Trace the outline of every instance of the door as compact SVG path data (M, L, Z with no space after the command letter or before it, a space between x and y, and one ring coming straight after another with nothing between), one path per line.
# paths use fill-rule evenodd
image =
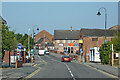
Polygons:
M71 47L71 53L73 53L73 47Z
M70 54L70 47L68 47L68 51Z

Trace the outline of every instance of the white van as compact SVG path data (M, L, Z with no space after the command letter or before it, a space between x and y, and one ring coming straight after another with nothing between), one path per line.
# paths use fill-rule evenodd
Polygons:
M39 50L39 54L37 54L41 56L44 55L45 50Z

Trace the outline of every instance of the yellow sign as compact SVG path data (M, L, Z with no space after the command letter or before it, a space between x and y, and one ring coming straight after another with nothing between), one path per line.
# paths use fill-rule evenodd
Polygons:
M79 43L83 43L83 40L79 40Z

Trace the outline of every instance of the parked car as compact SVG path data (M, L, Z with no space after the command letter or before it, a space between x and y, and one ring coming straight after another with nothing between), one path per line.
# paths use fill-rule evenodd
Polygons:
M44 54L49 55L50 55L49 51L45 51Z
M71 62L71 60L69 56L67 55L63 55L61 61L62 62Z

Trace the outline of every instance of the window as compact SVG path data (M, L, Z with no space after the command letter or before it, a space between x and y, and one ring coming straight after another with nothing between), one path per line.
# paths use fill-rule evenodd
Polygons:
M70 40L66 41L69 43L70 43Z
M57 43L60 43L59 39L58 41L57 39Z
M92 41L98 41L98 38L92 38Z
M72 43L75 43L75 40L72 40Z
M65 40L63 40L63 43L65 43Z

